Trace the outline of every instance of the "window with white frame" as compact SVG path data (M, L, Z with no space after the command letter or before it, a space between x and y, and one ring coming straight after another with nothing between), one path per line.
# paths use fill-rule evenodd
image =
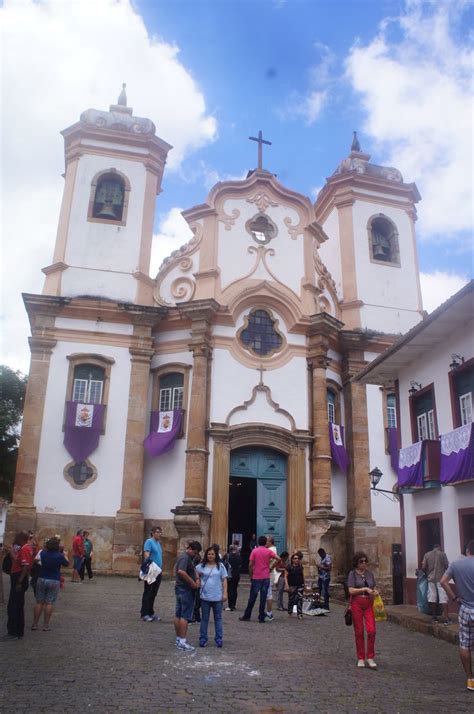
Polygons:
M387 424L388 428L397 428L396 403L396 398L395 394L387 394Z
M472 416L472 396L471 391L459 397L460 412L461 418L461 425L465 425L469 424L473 421Z
M335 395L333 391L328 389L327 392L327 405L328 423L335 423L336 419L336 399Z
M89 403L94 404L100 404L102 401L105 373L104 368L90 364L82 364L77 366L74 371L74 375L72 401Z
M420 441L429 439L432 440L436 439L436 433L434 415L434 410L430 410L424 413L417 416L417 424L418 440Z
M413 415L415 419L416 431L416 436L418 441L429 439L434 440L438 438L436 416L434 402L434 394L432 388L428 388L418 395L414 396Z
M160 377L159 382L159 411L167 411L181 409L183 408L184 383L184 378L182 373L169 373Z

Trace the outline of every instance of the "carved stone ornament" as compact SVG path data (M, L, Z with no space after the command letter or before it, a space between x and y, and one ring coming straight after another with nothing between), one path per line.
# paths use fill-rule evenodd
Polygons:
M156 286L154 292L154 300L157 305L170 305L160 294L161 285L166 277L173 269L177 268L182 272L188 272L192 269L193 265L192 255L198 251L203 235L202 225L199 222L190 226L195 235L185 244L171 253L169 257L165 258L160 267L156 279ZM182 300L192 299L185 297L187 293L194 295L195 285L191 278L185 278L184 276L175 279L172 284L171 291L173 297L177 297Z
M188 301L192 299L195 292L196 284L194 280L187 277L184 276L176 278L172 283L171 286L171 292L172 296L178 300Z
M247 202L255 204L261 212L265 212L269 206L276 207L279 205L277 202L273 201L267 193L263 191L258 191L251 197L247 198Z
M230 231L234 225L236 220L240 216L240 212L238 209L234 208L230 215L226 214L223 210L219 215L218 220L224 224L225 230Z
M154 135L156 130L154 123L148 118L135 117L125 112L113 111L103 111L90 108L83 112L80 117L81 124L107 129L135 134L146 135Z
M296 431L296 424L292 415L273 400L270 387L263 384L263 379L261 374L259 383L253 387L251 397L240 405L233 408L226 417L225 424L229 427L233 415L238 412L247 410L255 401L259 392L265 394L267 402L269 405L275 412L280 414L287 418L290 424L291 431Z
M292 223L291 217L285 217L284 222L288 229L288 232L292 240L296 240L299 235L303 234L303 230L300 223L296 225Z

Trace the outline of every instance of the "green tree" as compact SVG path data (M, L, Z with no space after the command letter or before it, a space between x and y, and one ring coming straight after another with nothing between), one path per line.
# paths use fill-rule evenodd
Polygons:
M0 496L9 500L12 498L15 473L18 454L19 434L19 427L22 417L27 379L20 371L15 371L4 365L0 365Z

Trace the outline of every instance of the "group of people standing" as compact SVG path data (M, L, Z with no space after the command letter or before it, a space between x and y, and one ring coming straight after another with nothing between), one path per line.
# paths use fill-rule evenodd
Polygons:
M30 531L20 531L15 536L12 547L5 549L2 568L10 577L10 590L7 608L7 634L0 639L7 640L18 640L24 638L25 622L24 609L26 593L31 584L35 596L36 604L34 605L32 631L38 630L41 617L43 617L43 631L49 631L52 612L64 579L61 575L61 568L70 566L59 535L55 535L44 540L43 545L39 547L35 534ZM72 542L73 558L73 569L72 582L80 582L84 580L85 570L87 570L89 580L93 578L91 562L93 548L88 531L77 530Z

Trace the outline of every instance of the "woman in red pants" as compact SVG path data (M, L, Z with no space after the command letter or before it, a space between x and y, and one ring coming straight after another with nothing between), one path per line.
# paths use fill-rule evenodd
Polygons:
M353 560L353 568L349 574L347 583L350 595L356 646L358 667L365 667L366 661L369 668L376 669L375 654L375 641L376 627L373 609L373 600L377 592L375 588L375 580L373 574L367 569L368 559L364 552L360 551L355 553ZM364 624L367 635L367 655L365 651Z

